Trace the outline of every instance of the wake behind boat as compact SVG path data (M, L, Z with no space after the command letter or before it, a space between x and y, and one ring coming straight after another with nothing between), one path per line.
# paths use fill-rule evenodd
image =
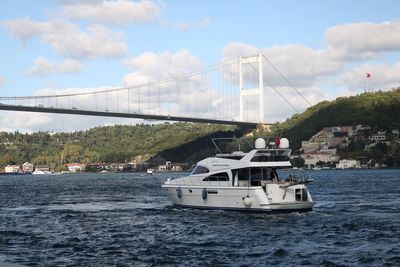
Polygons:
M199 162L189 176L166 180L162 186L166 189L173 204L178 207L205 209L232 210L259 212L300 212L311 211L315 204L306 186L312 180L302 180L297 176L291 174L285 177L279 177L278 169L291 169L289 142L285 137L278 142L267 147L264 139L258 138L255 143L255 148L249 152L236 151L226 154L220 153ZM217 145L217 150L221 152Z

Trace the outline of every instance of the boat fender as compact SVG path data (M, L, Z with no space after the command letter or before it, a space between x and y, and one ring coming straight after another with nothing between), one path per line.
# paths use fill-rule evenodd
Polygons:
M208 199L207 198L208 193L206 188L203 188L202 193L202 199L204 200Z
M252 199L248 196L247 196L243 198L243 202L246 207L250 207L252 204Z
M181 187L178 187L177 192L177 194L178 198L182 198L182 191Z

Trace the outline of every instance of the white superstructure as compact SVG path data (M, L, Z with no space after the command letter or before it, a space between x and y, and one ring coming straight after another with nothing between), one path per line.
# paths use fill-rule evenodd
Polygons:
M310 180L301 181L298 177L288 173L283 177L281 169L291 169L289 158L291 151L287 139L283 138L277 146L266 148L264 140L260 139L256 140L256 148L247 153L237 151L227 154L220 153L213 157L207 158L199 162L189 176L166 180L162 186L166 189L170 198L175 206L193 208L273 212L310 211L315 203L312 199L306 185Z

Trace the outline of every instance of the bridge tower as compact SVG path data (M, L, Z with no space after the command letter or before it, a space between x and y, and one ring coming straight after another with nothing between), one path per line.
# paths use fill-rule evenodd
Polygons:
M264 116L264 88L263 65L263 57L262 53L255 56L244 57L240 57L239 62L239 75L240 97L240 121L244 121L244 98L247 96L258 95L259 103L259 123L265 123ZM254 63L258 63L258 88L244 88L244 82L245 84L244 77L245 73L244 68L245 64L249 64ZM254 68L253 64L250 66Z

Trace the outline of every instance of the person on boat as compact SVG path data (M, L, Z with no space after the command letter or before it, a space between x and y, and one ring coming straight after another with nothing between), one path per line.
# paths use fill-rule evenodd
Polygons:
M276 174L274 170L271 170L270 173L270 177L273 183L274 182L278 182L278 179Z

